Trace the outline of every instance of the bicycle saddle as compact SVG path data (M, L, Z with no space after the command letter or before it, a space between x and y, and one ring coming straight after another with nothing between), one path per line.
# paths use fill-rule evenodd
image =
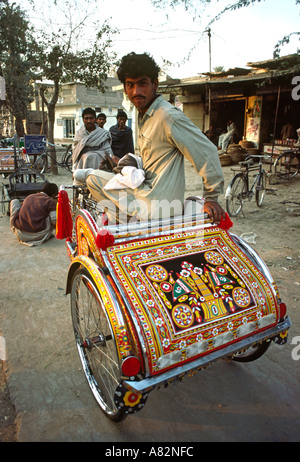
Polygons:
M247 160L239 162L239 165L243 167L244 165L244 167L248 167L254 165L254 161L252 159L248 159L250 160Z

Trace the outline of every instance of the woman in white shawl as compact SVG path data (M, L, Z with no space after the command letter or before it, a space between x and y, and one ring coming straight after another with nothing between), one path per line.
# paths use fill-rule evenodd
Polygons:
M72 161L73 159L73 171L78 169L89 168L98 169L100 163L105 157L105 152L110 156L114 155L111 148L111 137L108 131L99 127L96 123L96 112L91 108L85 108L82 113L84 125L76 132L74 140Z

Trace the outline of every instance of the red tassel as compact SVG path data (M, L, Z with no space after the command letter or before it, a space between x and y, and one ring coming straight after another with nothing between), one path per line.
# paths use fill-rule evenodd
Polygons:
M113 235L109 230L105 229L101 229L97 234L96 239L96 244L99 249L104 250L105 250L113 244L115 240Z
M101 217L102 225L104 226L108 225L108 218L106 214L104 212Z
M218 226L222 229L227 231L228 230L233 226L233 223L230 218L228 214L226 212L225 215L225 219L222 217L220 222Z
M59 191L58 198L56 213L57 217L56 218L56 238L61 239L72 238L73 223L72 218L71 207L67 192L63 189Z

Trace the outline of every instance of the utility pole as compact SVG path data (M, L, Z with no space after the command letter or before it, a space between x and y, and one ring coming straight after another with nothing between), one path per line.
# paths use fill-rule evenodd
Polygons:
M211 137L210 129L211 121L211 88L209 84L208 93L208 110L209 128L208 126L209 140ZM211 30L212 29L208 28L207 33L208 33L209 43L209 71L211 74ZM209 78L211 79L211 75Z
M211 30L210 28L206 31L208 32L209 44L209 72L211 72Z

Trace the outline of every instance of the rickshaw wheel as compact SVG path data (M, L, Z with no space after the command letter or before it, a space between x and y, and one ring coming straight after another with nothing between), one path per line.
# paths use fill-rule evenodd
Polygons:
M119 421L125 418L125 409L118 409L115 404L114 399L114 395L120 380L119 360L113 332L103 301L96 286L87 270L83 268L78 268L74 274L72 282L71 297L71 307L72 319L76 343L83 369L90 388L98 404L107 417L114 421Z
M232 360L239 362L250 362L255 360L262 356L268 349L271 343L271 341L270 340L266 340L261 343L262 344L257 344L253 346L242 352L235 354L232 358Z

